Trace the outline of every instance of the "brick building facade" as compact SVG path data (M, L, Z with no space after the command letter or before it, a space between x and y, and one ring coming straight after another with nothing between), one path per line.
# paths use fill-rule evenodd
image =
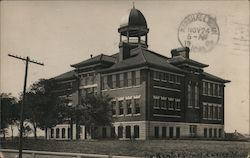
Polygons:
M143 140L147 139L186 138L194 137L205 138L223 138L224 134L224 91L225 83L230 82L203 71L208 65L193 60L189 58L189 48L178 48L171 51L171 57L167 57L159 54L148 49L148 39L147 35L149 31L145 17L139 10L132 8L130 12L122 21L118 31L120 35L119 52L112 55L106 55L102 54L73 65L74 70L65 73L54 78L61 84L61 95L71 100L70 107L79 104L79 97L83 97L88 93L107 94L113 98L111 103L114 122L112 127L96 127L96 138L140 139ZM47 131L48 139L69 139L70 124L61 124ZM80 139L85 139L89 137L85 130L84 124L80 129ZM73 139L76 139L76 128L73 124Z

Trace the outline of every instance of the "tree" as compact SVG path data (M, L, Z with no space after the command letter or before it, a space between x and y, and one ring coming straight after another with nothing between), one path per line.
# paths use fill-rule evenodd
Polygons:
M91 94L82 99L82 105L78 106L77 109L78 109L77 112L76 116L79 124L84 124L87 130L87 132L93 134L94 128L94 127L101 126L107 126L111 125L112 121L111 104L110 105L111 99L109 96L105 95L97 95Z
M50 128L54 126L60 122L60 114L59 110L60 104L62 104L60 97L57 95L56 91L58 87L57 83L55 80L51 79L47 80L43 79L38 80L40 81L33 83L30 88L26 94L26 101L24 109L25 113L25 117L27 121L28 121L32 124L34 131L34 138L37 139L37 128L45 129Z
M6 129L10 124L11 126L16 123L19 117L19 108L17 103L17 99L14 97L10 95L12 94L1 93L0 96L1 102L0 106L1 105L1 123L0 128L1 126L1 132L3 135L3 136L5 140ZM13 137L13 129L12 131L12 139Z

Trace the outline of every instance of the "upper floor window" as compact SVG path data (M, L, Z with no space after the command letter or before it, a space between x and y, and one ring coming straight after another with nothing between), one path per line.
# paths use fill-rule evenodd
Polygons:
M220 84L219 83L207 82L203 81L203 95L206 95L218 97L222 96L222 89Z
M160 73L158 71L154 71L154 79L156 80L160 80Z
M168 109L170 110L174 110L174 98L168 98L168 104L169 102Z
M208 118L207 103L203 103L203 118L206 119Z
M132 71L132 86L136 85L136 75L135 71Z
M222 106L220 105L218 105L218 119L221 120L222 118Z
M124 113L123 100L119 100L118 102L119 108L119 115L123 115Z
M208 119L212 119L213 117L213 108L212 104L208 104Z
M188 86L188 107L192 107L192 94L191 83L189 83Z
M179 84L180 84L181 80L180 82L180 76L176 76L176 83Z
M127 114L132 114L132 103L131 99L127 99L129 100L126 100L127 112Z
M198 108L199 106L199 91L198 82L195 86L195 107Z
M124 87L127 87L128 85L128 73L126 72L123 73L124 79Z
M176 110L180 110L181 109L180 100L181 99L175 99L175 108Z
M138 99L134 99L134 100L135 114L139 114L140 112L140 100Z
M173 74L169 74L169 82L174 82L174 75Z
M116 82L114 83L116 84L115 87L120 88L120 74L116 74L115 77Z
M160 97L158 96L153 96L153 104L154 108L160 108Z
M112 107L112 115L116 115L116 101L112 101L111 103Z
M167 98L165 97L161 97L161 109L167 109Z

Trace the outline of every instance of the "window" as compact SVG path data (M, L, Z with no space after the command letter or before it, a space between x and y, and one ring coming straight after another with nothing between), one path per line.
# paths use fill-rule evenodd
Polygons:
M127 100L126 99L127 112L127 114L132 114L132 104L131 99Z
M173 74L169 74L169 82L174 83L174 75Z
M116 87L119 88L120 88L120 74L116 74Z
M101 89L104 90L105 89L105 85L104 78L102 75L101 80Z
M213 96L214 95L213 92L213 87L214 89L213 83L210 83L210 95Z
M176 111L181 110L180 99L175 99L175 109L178 110Z
M112 115L116 115L116 101L112 101L111 103L112 105Z
M58 128L56 128L56 138L59 138L60 129Z
M117 84L116 75L112 75L112 86L113 88L117 88Z
M189 129L190 137L195 137L196 136L197 126L195 125L190 125Z
M136 78L135 85L140 85L140 71L136 71L136 75L135 76Z
M199 108L199 91L198 82L195 86L195 107L198 108Z
M222 138L222 130L223 129L219 128L218 133L219 138Z
M209 138L212 138L212 128L209 128Z
M174 98L168 98L168 105L169 103L168 108L170 110L174 110Z
M176 83L179 84L180 84L181 80L180 82L180 76L176 76Z
M192 107L192 94L191 85L189 82L188 89L188 107Z
M167 109L167 98L165 97L161 97L161 109Z
M162 138L166 138L166 127L162 127Z
M223 94L223 87L221 86L219 86L219 96L222 96Z
M155 71L154 72L154 79L156 80L160 80L160 76L159 72Z
M113 88L112 75L108 75L107 80L108 86L111 90Z
M167 81L166 75L168 74L165 73L161 73L161 77L162 81Z
M169 74L167 73L165 73L166 79L166 81L169 81Z
M219 118L218 113L218 105L217 105L215 106L214 107L214 119L218 119Z
M222 117L222 109L221 111L222 108L220 104L218 107L218 119L220 119L221 121Z
M212 119L213 117L213 106L210 104L208 104L208 119Z
M169 127L169 138L173 138L173 127Z
M65 128L62 128L62 138L65 138Z
M118 138L123 138L123 128L124 127L120 126L118 128Z
M153 96L153 102L154 108L160 108L160 97L158 96Z
M213 119L217 119L216 116L217 118L216 110L217 106L216 108L216 104L213 104L212 111L213 109Z
M124 87L124 74L122 72L119 76L119 87Z
M137 99L134 99L134 100L135 114L139 114L140 112L140 102L139 101L141 100Z
M136 85L136 75L135 71L132 71L132 86Z
M124 114L123 101L121 100L117 103L119 103L119 114L122 115Z
M107 132L106 127L103 127L102 130L102 138L106 138L107 136Z
M55 129L51 128L51 138L54 138L54 130Z
M207 128L204 128L204 138L207 138Z
M218 94L218 84L215 84L215 91L214 95L217 96L218 96L219 92Z
M208 103L203 103L203 119L207 119L208 117L207 104Z
M115 127L111 127L111 138L115 138L116 134L115 133Z
M155 138L159 138L159 127L157 126L155 127L154 128L154 132Z
M128 73L126 71L124 74L124 87L127 87L128 85Z
M176 138L180 138L180 127L176 127Z
M126 126L125 128L126 134L126 138L131 138L131 127L130 126Z
M203 94L206 94L206 87L204 86L206 86L205 83L206 82L201 83L203 84Z
M71 128L66 129L68 130L68 138L71 138Z
M139 126L137 125L135 126L134 127L134 138L139 138Z
M217 138L217 130L218 129L214 128L214 138Z
M211 95L211 86L209 82L208 85L208 95Z
M132 86L132 72L128 72L128 86Z

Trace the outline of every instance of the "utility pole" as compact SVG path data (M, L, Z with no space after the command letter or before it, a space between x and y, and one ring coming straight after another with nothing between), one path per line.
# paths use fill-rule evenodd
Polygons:
M20 131L19 138L19 158L22 158L22 154L23 142L23 133L24 129L23 124L24 120L23 118L23 114L25 102L26 88L28 72L28 68L29 62L32 63L43 66L45 65L43 63L32 60L30 60L30 58L28 56L25 58L14 55L8 54L8 56L18 59L25 61L26 64L25 71L24 85L23 90L23 95L21 107L20 114L20 129L19 133Z

